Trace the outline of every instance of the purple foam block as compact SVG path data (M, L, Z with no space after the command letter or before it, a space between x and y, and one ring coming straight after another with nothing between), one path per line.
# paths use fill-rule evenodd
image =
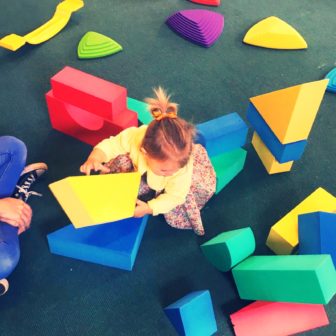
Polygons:
M209 47L214 44L221 34L223 30L224 26L224 16L218 13L207 10L194 9L196 10L185 10L177 12L171 15L166 21L167 25L173 30L181 36L186 39L190 41L205 47Z

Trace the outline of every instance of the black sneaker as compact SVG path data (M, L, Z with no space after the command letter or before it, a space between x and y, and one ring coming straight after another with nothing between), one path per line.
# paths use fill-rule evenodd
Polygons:
M9 286L9 284L7 280L8 279L3 278L5 279L1 279L0 282L0 296L5 294L8 290Z
M47 164L40 162L42 163L34 163L27 166L23 170L17 183L16 187L12 196L14 198L20 199L26 202L31 195L41 196L43 195L34 191L30 191L31 186L33 185L36 180L48 170Z

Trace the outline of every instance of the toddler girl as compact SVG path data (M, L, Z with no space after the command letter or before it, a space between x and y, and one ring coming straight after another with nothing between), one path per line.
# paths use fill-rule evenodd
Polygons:
M80 168L81 172L89 175L92 170L104 173L112 173L138 171L142 176L138 199L133 217L141 217L147 214L157 215L163 214L168 224L174 227L182 229L193 229L196 234L203 235L204 230L200 214L200 210L215 192L216 184L216 176L205 149L200 144L193 144L195 132L194 126L177 116L178 108L177 104L170 101L170 96L160 87L154 90L156 97L145 100L154 119L150 124L126 129L116 136L111 137L100 142L93 150L86 161Z

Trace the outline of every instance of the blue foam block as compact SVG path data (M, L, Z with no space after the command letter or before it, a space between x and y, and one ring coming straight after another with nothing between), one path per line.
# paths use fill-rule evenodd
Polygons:
M326 90L329 92L336 93L336 68L334 68L327 74L325 78L329 79L329 82Z
M287 144L282 144L278 139L251 102L248 107L247 118L250 122L264 143L266 145L278 162L283 163L290 161L296 160L300 159L304 151L305 147L307 143L307 140L303 140Z
M112 267L128 270L132 270L137 254L144 231L148 220L148 216L141 218L131 218L99 225L76 229L71 224L48 235L47 237L51 253Z
M229 114L203 123L196 125L197 135L196 141L204 145L210 157L218 155L232 150L241 147L245 144L248 128L246 124L236 112Z
M214 334L217 330L217 326L214 314L210 293L207 289L202 291L195 291L183 297L174 303L164 308L165 313L175 328L179 335L192 336L209 336Z
M320 212L313 212L311 213L303 214L298 216L299 232L299 254L330 254L336 268L336 213Z

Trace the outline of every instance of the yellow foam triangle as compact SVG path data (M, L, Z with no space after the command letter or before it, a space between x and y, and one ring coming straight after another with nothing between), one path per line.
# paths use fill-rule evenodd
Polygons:
M298 215L317 211L332 212L336 210L336 198L324 189L320 187L317 189L282 218L272 226L268 236L266 244L271 249L277 254L291 254L299 242L298 229Z
M250 28L246 34L243 40L245 43L260 47L278 49L306 49L308 46L306 42L299 32L287 23L279 18L274 16L270 16L260 21Z
M311 129L328 84L328 79L324 79L318 81L310 82L257 96L250 98L250 100L282 144L285 144L306 139L308 138Z
M140 183L140 175L137 171L132 173L109 174L103 175L79 176L71 176L50 184L49 186L52 192L71 221L74 227L78 228L115 221L133 216Z

